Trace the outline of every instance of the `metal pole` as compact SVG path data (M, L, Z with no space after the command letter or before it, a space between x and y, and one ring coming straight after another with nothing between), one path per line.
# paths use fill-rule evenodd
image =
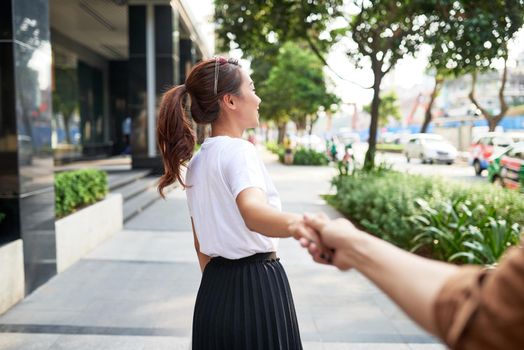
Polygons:
M148 141L148 156L152 157L156 156L156 142L155 138L156 120L156 100L155 57L155 29L154 4L146 4L146 44L147 88L147 123L148 131L147 129Z

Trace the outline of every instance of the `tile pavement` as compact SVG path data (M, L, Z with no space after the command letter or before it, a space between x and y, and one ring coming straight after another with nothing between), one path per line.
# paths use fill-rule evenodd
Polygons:
M167 200L158 202L127 223L125 229L100 246L88 256L41 287L9 311L0 317L0 349L40 349L45 350L82 349L189 349L192 313L200 276L193 245L184 193L177 190L170 193ZM343 273L326 266L315 265L294 240L281 240L279 254L288 274L292 288L305 349L358 350L441 350L445 347L410 321L385 295L355 271ZM321 210L336 218L338 213L323 202L319 195L330 191L329 181L335 171L329 168L285 167L275 162L271 155L261 152L269 171L282 197L284 209L293 212L315 212Z

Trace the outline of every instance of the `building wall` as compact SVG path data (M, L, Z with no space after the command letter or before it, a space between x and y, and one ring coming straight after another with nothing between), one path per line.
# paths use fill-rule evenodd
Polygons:
M7 215L0 225L0 246L21 238L23 242L25 285L26 291L30 292L46 281L56 273L54 227L54 212L53 161L51 144L52 114L51 87L51 51L47 0L10 0L0 2L0 165L0 211Z

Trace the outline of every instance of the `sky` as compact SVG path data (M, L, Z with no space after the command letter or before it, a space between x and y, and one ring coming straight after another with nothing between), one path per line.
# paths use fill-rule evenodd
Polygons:
M355 103L361 106L370 102L372 97L372 90L362 88L362 86L371 86L373 77L370 69L355 70L345 53L344 46L350 43L341 43L333 48L327 59L329 65L338 73L334 74L330 69L326 69L326 73L334 83L332 90L346 103ZM424 74L427 64L427 59L430 53L430 49L426 47L420 50L416 57L408 57L398 62L394 70L387 75L383 85L394 86L406 89L422 84L427 80ZM213 0L184 0L185 4L189 7L202 31L208 44L211 49L214 45ZM524 50L524 29L521 29L510 46L510 54L509 65L511 66L516 57ZM233 57L240 58L242 52L238 50L228 53ZM242 62L243 66L249 66L248 62ZM337 74L343 78L339 78Z

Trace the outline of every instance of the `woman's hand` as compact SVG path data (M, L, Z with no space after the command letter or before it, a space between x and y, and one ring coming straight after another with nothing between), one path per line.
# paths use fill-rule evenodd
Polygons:
M319 263L328 264L332 264L342 270L347 270L353 267L351 259L351 240L356 238L362 234L362 231L358 230L352 223L345 219L339 219L331 220L322 212L317 214L305 214L303 223L310 229L312 229L317 233L320 244L317 241L308 239L305 235L298 238L302 246L308 249L314 260Z

